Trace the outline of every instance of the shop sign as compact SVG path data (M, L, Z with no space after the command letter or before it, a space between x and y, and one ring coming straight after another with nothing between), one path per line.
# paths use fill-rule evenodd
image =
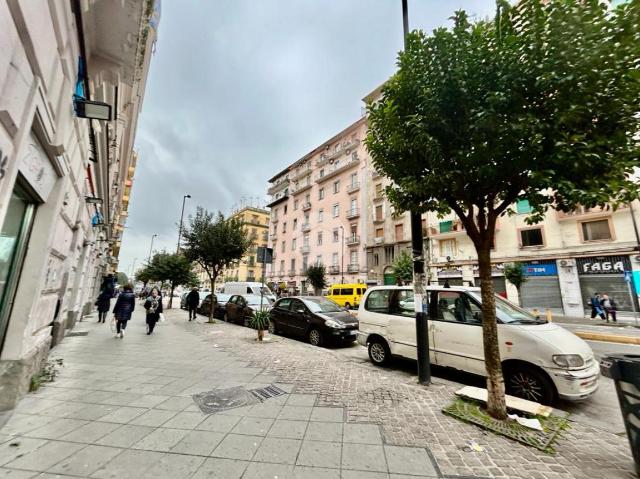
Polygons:
M19 170L20 172L42 201L46 201L55 183L57 176L55 170L43 148L33 134L31 134L26 150L20 161Z
M629 257L625 256L611 256L609 257L600 257L578 258L576 260L579 274L612 274L617 273L624 274L624 270L630 270L631 268Z
M523 266L525 276L554 276L558 274L556 262L552 263L541 263L537 264L531 263L525 263L521 266Z

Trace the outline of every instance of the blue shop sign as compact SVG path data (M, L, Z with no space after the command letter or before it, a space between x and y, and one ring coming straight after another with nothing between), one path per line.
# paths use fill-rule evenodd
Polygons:
M557 266L555 262L551 263L542 263L538 264L530 263L524 263L523 266L525 276L552 276L557 275Z

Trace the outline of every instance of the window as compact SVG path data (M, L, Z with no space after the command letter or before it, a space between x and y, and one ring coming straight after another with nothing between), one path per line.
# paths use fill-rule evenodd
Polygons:
M441 221L439 224L439 231L440 233L444 233L451 232L452 230L453 225L453 221L449 220L451 221Z
M526 214L530 213L532 209L528 200L524 199L526 200L519 200L516 205L516 208L517 214Z
M352 187L356 187L358 183L358 178L357 173L352 173L350 177L350 186Z
M382 183L379 183L375 185L375 197L377 198L381 198L383 195L383 188Z
M290 260L290 267L291 271L295 271L295 258L294 258Z
M276 307L280 309L289 310L292 299L290 298L283 298L278 302Z
M584 241L590 241L611 240L612 236L609 225L609 221L606 219L602 220L592 221L581 223L582 233Z
M297 210L298 209L298 205L299 203L297 199L295 200L294 201L294 210Z
M414 293L412 290L398 290L390 312L390 313L395 315L409 317L413 318L415 316Z
M439 241L440 254L442 257L448 257L455 258L457 249L456 246L456 239L448 239Z
M441 291L437 293L436 310L436 319L451 322L456 322L477 324L481 324L481 308L465 294L456 292L449 292Z
M285 222L283 222L282 227L282 232L285 233L286 233L286 227L287 223Z
M378 266L379 264L379 255L378 253L374 253L372 258L373 266Z
M281 251L283 254L286 250L286 243L287 242L283 241L281 243Z
M319 172L319 177L322 178L324 177L324 169L321 169Z
M325 199L324 198L325 194L324 187L320 188L319 188L318 192L318 196L319 200Z
M338 180L333 183L333 193L336 194L340 191L340 180Z
M353 267L354 266L358 265L358 252L356 251L351 251L350 254L350 263Z
M322 259L322 255L318 255L316 259L316 266L321 266L323 263Z
M332 264L333 266L337 266L338 264L338 253L333 253L332 256Z
M285 262L286 261L282 260L280 262L280 273L283 274L285 269Z
M339 294L342 295L349 296L354 294L353 289L354 288L342 288Z
M303 245L307 247L309 246L309 235L307 234L303 236Z
M334 228L333 231L333 241L334 243L339 241L339 230L338 228Z
M385 263L388 264L393 262L395 258L395 253L394 246L386 246L384 250L385 252Z
M292 244L291 242L292 247L291 250L293 251L297 250L296 249L297 240L295 239L296 238L292 239Z
M297 219L294 219L293 222L293 231L296 231L297 229Z
M252 221L255 223L259 223L259 219L257 215L252 215Z
M542 232L542 228L533 228L533 229L520 230L521 244L522 247L541 246L544 244Z
M404 239L404 237L403 224L399 224L395 225L395 237L396 241L403 241Z
M284 214L287 214L287 205L284 205Z
M384 236L384 229L382 228L377 228L375 232L375 237L378 238L383 238Z
M322 245L323 238L323 234L321 231L317 233L317 245L320 246Z
M324 210L322 209L321 208L318 212L318 221L320 224L323 220L323 216Z
M353 152L352 155L352 161L354 161L354 162L358 160L358 157L357 152Z
M335 218L339 216L339 204L334 204L332 208L333 216Z
M375 220L378 221L383 221L383 206L381 205L377 205L375 209Z
M393 290L388 290L380 290L372 291L367 297L365 304L365 309L369 311L380 313L388 313L389 309L389 303L390 295Z

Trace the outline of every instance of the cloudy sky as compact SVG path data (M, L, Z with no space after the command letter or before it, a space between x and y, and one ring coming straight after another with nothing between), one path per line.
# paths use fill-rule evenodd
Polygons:
M140 158L135 178L128 221L123 240L119 269L129 274L134 261L137 269L148 256L152 234L157 234L153 250L175 250L183 194L190 194L185 211L185 219L199 205L211 210L220 210L227 214L242 202L264 201L269 178L360 117L363 97L394 72L396 55L402 44L401 0L164 0L156 53L152 59L142 115L138 127L136 146ZM479 18L490 16L496 3L491 0L409 0L410 28L428 30L450 24L449 17L460 8Z

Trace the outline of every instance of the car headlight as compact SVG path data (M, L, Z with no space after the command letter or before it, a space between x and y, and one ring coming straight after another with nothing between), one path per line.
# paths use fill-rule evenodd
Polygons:
M334 320L328 319L326 320L325 321L325 325L331 328L337 329L341 329L345 327L345 325L344 324Z
M552 358L553 362L557 365L564 368L574 368L583 367L585 363L583 358L579 355L573 354L564 354L560 355L553 355Z

